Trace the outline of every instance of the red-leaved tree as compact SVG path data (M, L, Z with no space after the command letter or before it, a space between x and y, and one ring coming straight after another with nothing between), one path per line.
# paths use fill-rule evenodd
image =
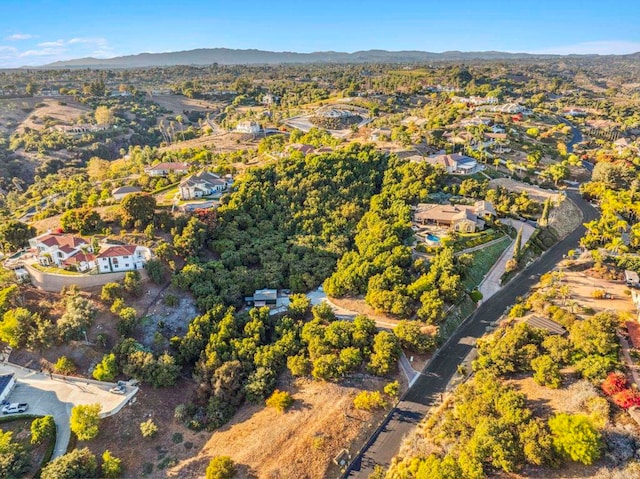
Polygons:
M640 395L637 391L630 389L626 389L615 394L611 397L612 401L618 406L622 408L627 409L634 406L640 406Z
M625 390L628 388L628 382L625 374L612 372L607 377L604 381L601 386L603 392L608 396L612 396Z

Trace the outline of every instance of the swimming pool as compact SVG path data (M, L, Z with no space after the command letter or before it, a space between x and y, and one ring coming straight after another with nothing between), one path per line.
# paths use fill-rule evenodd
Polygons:
M440 242L440 238L437 236L430 233L428 233L425 238L429 242L437 243Z

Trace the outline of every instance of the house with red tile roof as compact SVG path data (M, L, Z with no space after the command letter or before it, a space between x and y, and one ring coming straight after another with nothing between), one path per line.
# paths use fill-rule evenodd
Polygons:
M180 175L186 174L189 169L189 164L181 162L164 162L153 166L145 168L145 172L150 176L166 176L172 173Z
M133 245L125 245L105 244L97 255L98 272L102 273L119 272L142 269L146 263L151 257L151 253L148 247Z
M91 244L83 238L69 234L59 234L48 232L29 240L29 244L35 255L39 264L46 266L56 266L60 268L70 267L74 267L82 272L94 268L96 265Z

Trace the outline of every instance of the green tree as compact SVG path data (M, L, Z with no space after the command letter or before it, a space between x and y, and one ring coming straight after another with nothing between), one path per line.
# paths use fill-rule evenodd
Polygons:
M135 193L125 197L120 204L120 209L121 219L123 226L128 227L138 224L143 228L152 223L155 215L156 201L154 197L145 193Z
M98 468L96 457L87 447L80 449L75 449L62 456L58 457L45 466L42 470L41 477L48 479L88 479L97 477Z
M217 456L212 458L206 470L206 479L232 479L236 474L236 468L231 458L227 456Z
M4 432L0 429L0 477L10 479L18 479L24 477L24 474L28 468L28 456L22 444L13 440L13 433L10 431Z
M36 229L32 226L17 220L10 220L6 221L3 221L0 227L0 244L4 253L12 252L28 245L28 240L36 235Z
M103 477L109 479L115 479L121 477L122 473L122 466L121 461L118 457L113 456L109 450L105 450L102 456L102 462L101 469Z
M272 394L266 401L266 406L274 408L280 412L283 413L290 408L293 403L293 399L289 392L284 391L276 390Z
M401 352L397 337L391 332L381 331L375 335L373 349L368 367L372 373L381 376L389 374L399 358Z
M101 405L97 403L96 404L80 405L74 406L71 412L70 423L71 431L75 433L79 440L89 440L95 438L98 434L100 417Z
M362 391L353 399L354 407L357 409L369 411L376 409L382 409L387 406L386 402L379 391Z
M142 285L140 273L136 270L132 271L127 271L124 278L123 283L124 288L126 292L134 296L139 296L142 292Z
M54 370L59 374L68 375L76 373L77 368L74 362L69 358L65 356L61 356L56 362L54 366Z
M92 374L95 379L99 381L105 381L110 382L115 379L119 372L118 370L116 357L114 353L109 353L104 355L100 363L97 364Z
M114 117L113 110L107 106L101 105L96 108L94 115L96 123L100 125L105 124L109 124L113 123Z
M164 283L166 276L166 267L162 261L158 259L151 259L145 264L145 268L148 274L152 281L156 284L160 284Z
M102 287L101 294L101 300L109 303L113 303L117 299L122 297L122 287L119 283L111 282L112 283L107 283Z
M522 238L523 228L522 225L518 231L515 241L513 256L516 260L519 260L522 252L521 250L522 248Z
M312 363L308 358L303 355L295 355L287 358L287 367L290 371L293 376L297 376L301 377L310 375L312 368Z
M56 427L53 416L46 416L34 419L31 424L31 444L40 444L44 441L55 437Z
M592 424L588 416L579 414L572 414L560 413L549 419L549 426L553 439L553 443L556 450L559 454L574 461L589 465L596 461L600 457L602 446L602 439L600 434Z
M540 418L530 421L524 425L520 434L520 440L526 460L530 463L538 466L545 465L554 466L558 465L558 458L553 445L553 438L546 423Z
M550 355L541 355L531 361L531 366L534 372L533 377L537 384L555 389L559 388L562 383L562 376L561 376L558 364Z
M296 320L303 320L310 310L311 306L311 302L309 298L304 294L292 294L290 297L290 301L288 306L288 310L287 312L290 317Z
M548 226L550 210L551 208L551 196L544 201L543 208L541 215L538 221L538 226L543 227L544 227Z
M402 347L414 352L423 354L432 350L436 344L433 327L429 330L426 325L417 321L409 320L404 320L399 322L393 332L398 338Z
M397 399L399 395L400 391L400 385L398 381L396 380L385 385L383 390L385 394L394 399Z

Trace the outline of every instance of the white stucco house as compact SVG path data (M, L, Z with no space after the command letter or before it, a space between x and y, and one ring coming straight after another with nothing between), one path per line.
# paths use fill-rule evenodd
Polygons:
M60 268L65 268L74 267L81 272L90 270L96 266L96 259L91 244L84 239L80 237L69 234L57 234L48 232L29 240L29 244L39 264L43 266L56 266Z
M120 245L106 244L97 255L97 262L99 273L120 272L142 269L148 260L151 259L151 252L148 247L133 245Z
M179 186L180 195L183 200L189 200L211 195L217 193L221 193L225 191L229 188L230 184L229 180L222 178L215 174L207 172L201 172L182 181Z
M432 165L435 166L439 165L445 169L447 173L462 175L470 175L482 170L482 166L474 159L460 154L455 153L453 154L445 154L429 156L425 160Z
M257 134L261 131L261 127L257 122L253 121L242 121L237 124L236 128L236 132L240 133L251 134Z

